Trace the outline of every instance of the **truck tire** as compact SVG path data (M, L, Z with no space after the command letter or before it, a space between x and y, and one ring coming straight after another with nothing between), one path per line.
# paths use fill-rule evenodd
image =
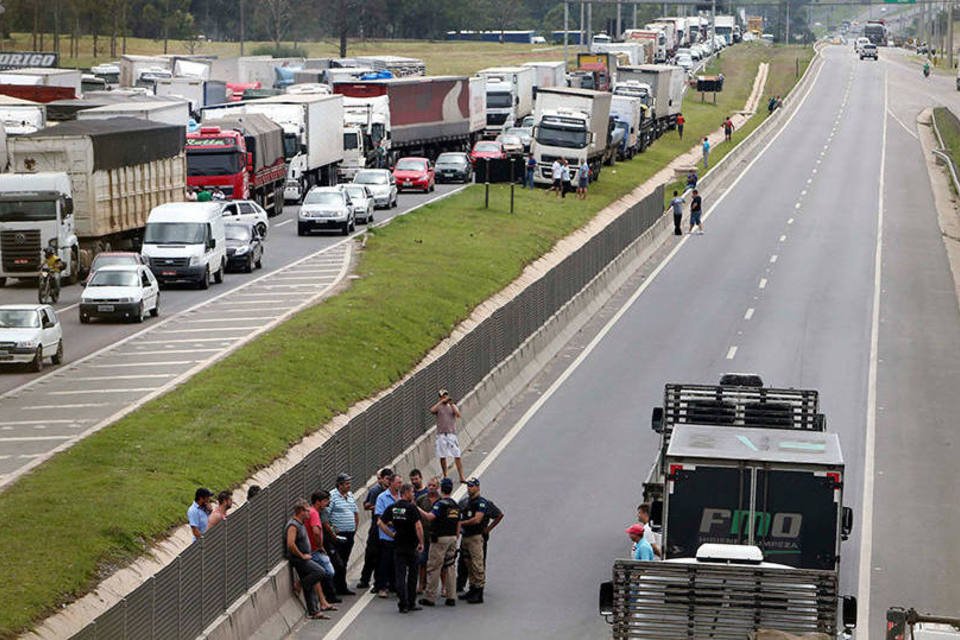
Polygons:
M199 282L198 287L203 290L208 289L210 285L210 271L208 266L205 271L204 275Z
M284 203L284 199L283 188L281 187L274 192L274 215L279 216L283 213Z

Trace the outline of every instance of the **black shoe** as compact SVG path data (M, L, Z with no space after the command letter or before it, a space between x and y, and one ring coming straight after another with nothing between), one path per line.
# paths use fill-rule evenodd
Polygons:
M361 581L356 585L356 589L360 590L364 590L370 588L370 583L367 581Z
M434 607L435 603L432 601L425 598L423 598L419 600L419 604L428 607Z
M334 598L328 598L328 602L329 602L333 604L342 603L343 601L342 599L337 597L332 597Z
M353 596L357 595L356 592L355 592L348 589L347 590L337 591L338 595Z
M484 602L483 597L483 588L481 587L475 590L472 595L466 598L466 601L471 604L479 604Z
M400 608L399 609L399 613L404 614L405 614L409 613L409 609L404 607Z
M423 609L423 607L415 605L410 608L410 611L422 611Z
M475 590L472 586L468 591L460 595L458 595L458 599L463 600L467 600L472 596L475 591Z
M445 605L449 607L453 607L456 606L456 599L450 598L449 598L445 600Z

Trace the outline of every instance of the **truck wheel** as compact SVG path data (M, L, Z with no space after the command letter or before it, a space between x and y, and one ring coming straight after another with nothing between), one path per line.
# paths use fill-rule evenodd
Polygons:
M33 360L31 363L30 367L34 372L38 372L42 371L43 367L43 353L42 346L38 346Z
M274 215L279 216L283 213L284 203L284 199L283 192L282 188L275 191L274 198Z
M265 238L268 230L265 224L263 223L258 223L256 227L259 233L262 238Z
M298 223L298 236L303 236L307 235L307 230L305 226L305 225Z
M209 288L210 284L210 271L208 266L205 270L204 274L199 283L199 288L204 290Z

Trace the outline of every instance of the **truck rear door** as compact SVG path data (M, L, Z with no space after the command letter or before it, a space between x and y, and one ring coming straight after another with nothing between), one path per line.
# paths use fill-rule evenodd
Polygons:
M664 533L666 558L694 558L699 546L706 543L747 544L749 530L748 521L752 479L751 469L742 467L670 465L668 480L668 495L665 512L666 526Z

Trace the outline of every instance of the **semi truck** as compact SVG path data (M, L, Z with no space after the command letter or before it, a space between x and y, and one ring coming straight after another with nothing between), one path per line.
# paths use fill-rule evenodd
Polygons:
M202 110L202 122L227 115L258 114L265 116L282 128L287 169L283 199L290 201L299 201L313 185L331 186L336 184L338 167L344 158L344 114L343 97L339 95L311 94L284 95L208 107Z
M612 95L610 113L614 120L616 128L623 130L623 136L619 147L616 151L618 159L622 160L631 159L637 153L641 152L647 146L643 141L645 113L646 107L640 98L622 95Z
M272 215L282 214L284 201L283 194L287 171L285 162L283 129L265 115L254 113L225 116L205 121L198 131L186 135L187 185L198 188L220 188L229 199L253 199Z
M0 71L0 83L7 84L67 88L72 90L74 97L81 95L82 72L80 70L52 68L23 68Z
M511 123L518 123L533 111L533 90L536 72L532 67L493 67L478 71L477 75L486 78L486 101L487 118L486 133L494 136Z
M96 253L106 250L137 250L147 216L154 206L183 199L185 182L184 128L132 118L115 118L108 121L99 120L66 122L29 134L11 137L9 142L10 171L0 186L0 279L36 277L43 248L53 246L66 264L67 280L75 280L87 268Z
M645 55L643 50L645 43L639 42L608 43L600 43L594 42L591 48L591 53L608 53L617 56L619 63L627 65L636 65L646 63Z
M652 521L661 524L663 562L615 561L612 581L601 586L601 612L612 622L615 638L651 639L669 637L744 638L763 629L797 634L820 633L839 638L856 626L856 599L839 595L840 544L852 530L852 511L842 504L846 468L837 434L828 433L816 390L764 387L760 376L735 374L722 377L719 385L667 384L662 407L653 409L652 426L662 442L643 487L644 499L651 504Z
M14 135L31 133L44 128L46 121L46 109L43 104L11 97L0 95L0 124L8 135Z
M210 80L188 77L175 77L166 79L157 79L154 89L156 96L183 100L189 102L191 113L199 113L204 106L227 103L226 86L224 81Z
M344 157L337 171L340 181L350 181L360 169L376 165L377 159L377 151L382 143L385 156L389 153L390 135L390 116L389 99L386 95L369 98L358 98L344 97L344 122L343 135Z
M118 117L129 117L169 124L186 128L190 120L189 103L181 100L166 102L121 102L78 111L76 115L76 120L106 120Z
M734 44L734 28L736 25L736 20L734 16L728 15L717 15L714 19L714 31L717 36L723 37L727 45L731 45Z
M624 88L625 95L636 95L629 87L645 87L648 92L646 103L650 109L650 116L657 130L657 138L664 131L675 126L677 114L681 113L686 74L680 66L659 64L657 65L640 65L633 67L626 67L618 69L618 88L614 88L616 93L621 93L620 85Z
M588 74L589 81L585 84L581 78L580 88L591 89L599 91L611 91L616 77L618 62L617 56L612 53L577 53L577 69L575 73L582 74Z
M536 160L538 169L534 176L536 184L552 184L552 163L559 158L566 158L572 169L571 180L577 182L577 167L585 161L589 164L594 180L598 179L605 156L612 126L610 120L611 93L573 88L551 88L538 92L534 117L533 141L530 149Z
M747 19L747 30L758 38L762 35L764 28L764 20L762 16L749 16Z
M212 61L210 71L210 78L223 81L229 84L239 84L250 85L258 83L265 88L273 88L278 80L276 69L281 68L295 69L302 68L305 59L296 57L282 58L276 58L269 56L246 56L242 57L217 59Z
M662 29L629 29L624 32L624 42L631 42L635 41L645 43L649 46L652 53L653 59L645 61L648 63L662 63L666 61L667 57L667 51L666 36Z
M542 88L559 87L565 86L566 82L566 66L564 61L546 61L542 62L525 62L522 66L534 69L533 92L534 99L538 90Z
M470 79L460 76L424 76L406 78L342 82L334 83L334 93L360 100L385 96L389 107L389 127L385 133L389 142L388 164L392 164L392 159L404 155L420 155L431 158L444 151L457 151L469 148L482 132L472 128L470 89Z

